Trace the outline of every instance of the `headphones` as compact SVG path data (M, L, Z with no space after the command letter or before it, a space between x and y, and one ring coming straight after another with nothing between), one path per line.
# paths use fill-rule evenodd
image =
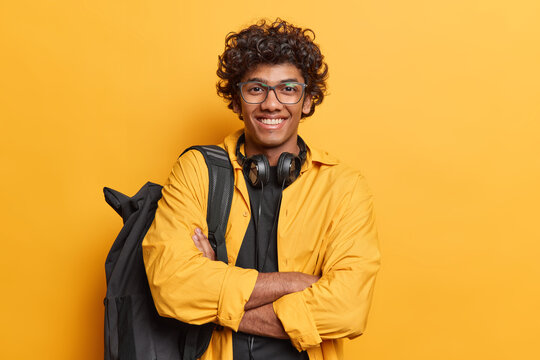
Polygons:
M236 154L238 162L242 166L243 171L251 185L259 188L267 185L270 179L270 166L266 156L259 154L246 158L240 151L241 145L245 143L245 134L242 134L238 140L236 148ZM301 167L306 160L307 148L305 142L298 135L297 142L300 151L298 156L287 152L283 152L278 159L277 168L277 181L282 187L286 187L296 180L300 174Z

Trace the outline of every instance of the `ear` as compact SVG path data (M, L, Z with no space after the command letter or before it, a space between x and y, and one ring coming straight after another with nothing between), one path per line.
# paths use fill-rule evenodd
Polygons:
M242 113L241 104L240 106L238 99L233 99L232 102L232 109L234 113L238 114L238 115L241 119Z
M311 111L312 99L311 95L305 95L304 102L303 101L302 111L304 114L308 114Z
M241 105L235 100L233 100L232 104L232 108L233 112L237 114L238 118L243 121L244 120L243 118Z

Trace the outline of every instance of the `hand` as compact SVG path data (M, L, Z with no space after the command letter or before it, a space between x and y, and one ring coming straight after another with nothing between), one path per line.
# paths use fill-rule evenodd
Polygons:
M212 248L207 237L204 235L200 228L196 228L194 234L192 238L196 247L203 253L203 256L213 261L216 260L215 255L215 253Z

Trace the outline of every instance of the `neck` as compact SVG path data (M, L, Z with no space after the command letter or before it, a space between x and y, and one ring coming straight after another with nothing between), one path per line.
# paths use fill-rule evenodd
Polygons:
M270 166L276 166L280 155L284 152L288 152L297 155L299 154L300 150L297 144L297 139L295 135L293 140L295 141L276 148L266 148L257 146L251 142L247 138L244 145L244 149L246 157L250 157L256 154L263 154L268 160Z

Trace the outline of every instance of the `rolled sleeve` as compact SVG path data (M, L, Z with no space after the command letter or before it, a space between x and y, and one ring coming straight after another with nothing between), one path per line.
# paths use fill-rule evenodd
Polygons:
M293 345L300 351L306 350L312 347L319 345L322 341L317 329L315 321L305 301L303 292L296 292L284 296L274 302L273 305L274 311L281 322L285 330L289 336Z
M244 314L244 306L247 303L254 288L258 275L256 271L249 269L245 269L233 266L229 266L226 272L222 287L220 293L217 316L218 323L231 329L237 332L241 320ZM237 287L240 283L244 286Z

